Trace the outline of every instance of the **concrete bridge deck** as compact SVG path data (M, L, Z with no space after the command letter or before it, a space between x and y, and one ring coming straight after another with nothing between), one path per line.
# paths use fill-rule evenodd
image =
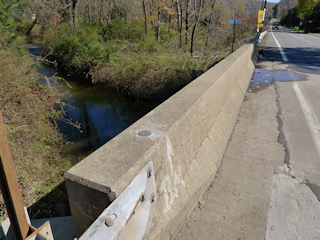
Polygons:
M274 88L271 87L258 93L248 93L239 115L238 119L219 169L215 178L201 200L198 206L192 214L188 223L176 239L264 239L267 226L270 199L273 186L273 179L276 168L284 166L284 159L285 155L283 146L277 142L278 134L278 123L276 117L278 110Z
M269 82L269 86L261 90L247 92L246 96L220 166L214 179L187 223L176 238L182 240L199 239L226 240L255 239L320 239L320 203L317 198L318 192L308 181L316 181L312 176L313 171L304 169L303 178L299 172L300 165L308 166L315 169L319 168L319 161L309 165L308 148L312 148L311 144L307 147L301 142L298 150L290 138L290 134L285 132L295 119L304 117L299 110L299 103L291 106L291 110L286 110L290 98L295 99L295 94L285 94L285 90L291 87L292 83L271 82L266 78L261 80ZM281 70L282 74L287 71L290 73L285 81L296 80L288 78L293 77L296 72L292 72L284 62L265 59L256 65L262 70L266 70L271 73ZM290 128L291 132L301 132L301 136L296 136L295 141L303 140L305 135L308 135L308 130L300 131L305 128L300 124L294 128ZM299 159L299 163L290 162L290 150L300 152L305 157ZM272 36L269 35L268 42L272 42ZM306 76L304 80L313 78Z
M317 116L320 116L319 93L319 51L313 46L320 47L319 38L302 39L302 35L279 31L268 36L264 54L265 58L258 63L259 70L255 70L256 52L254 43L246 44L110 141L67 172L66 179L69 198L77 237L81 235L98 216L104 208L117 199L139 172L149 161L153 161L157 200L148 218L148 224L143 239L200 239L319 239L320 233L320 179L319 175L320 167L320 124ZM253 91L246 93L253 71L261 76L252 82ZM274 34L286 48L282 49ZM143 200L136 198L137 203ZM139 134L146 131L147 135ZM117 210L112 214L117 216ZM184 229L178 233L184 224Z

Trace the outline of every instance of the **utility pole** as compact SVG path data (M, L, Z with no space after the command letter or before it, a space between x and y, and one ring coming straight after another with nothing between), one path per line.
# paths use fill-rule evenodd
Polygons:
M267 0L264 0L264 3L262 11L263 9L263 18L262 27L263 27L265 23L265 19L266 11Z
M234 51L234 47L235 37L235 33L236 19L234 19L233 32L233 36L232 49L232 53Z
M265 22L265 18L266 10L267 0L263 0L262 3L261 10L258 11L258 23L257 32L261 32L262 28L263 27Z

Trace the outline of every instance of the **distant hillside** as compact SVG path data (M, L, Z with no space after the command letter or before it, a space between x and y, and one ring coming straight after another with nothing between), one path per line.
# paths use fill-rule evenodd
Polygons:
M246 2L246 6L245 6L247 11L256 11L261 9L262 5L262 1L260 0L245 0Z
M248 12L253 11L257 11L262 9L263 7L264 1L262 0L245 0L246 4L245 3L245 7ZM272 19L273 17L274 10L273 8L278 4L276 3L272 3L267 1L266 12L266 17Z
M296 6L298 2L298 0L280 0L280 2L274 6L274 17L278 19L279 20L288 13L288 11Z
M262 9L264 4L264 1L262 0L245 0L245 7L247 12L257 11ZM267 16L271 14L272 16L273 12L273 9L272 9L276 4L277 3L272 3L267 1L267 12L268 12ZM231 0L231 2L234 2L234 0Z

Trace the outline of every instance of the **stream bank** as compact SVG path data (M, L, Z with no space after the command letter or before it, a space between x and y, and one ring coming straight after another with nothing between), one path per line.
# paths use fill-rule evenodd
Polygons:
M42 63L37 65L37 71L40 76L40 85L48 85L60 94L60 98L64 104L63 109L64 119L57 122L59 129L64 135L66 144L63 145L60 151L61 157L69 161L71 166L77 163L125 129L159 104L159 102L142 101L138 101L118 92L114 89L109 89L100 84L92 84L86 78L77 76L72 77L51 65ZM32 219L37 218L45 218L71 215L66 191L64 182L57 186L27 209ZM27 44L26 48L34 55L39 57L42 53L40 46L36 44ZM79 125L80 129L74 126Z
M103 84L93 84L83 76L70 76L66 73L50 65L41 63L36 70L42 77L42 84L49 84L60 92L61 96L61 100L65 103L63 109L65 121L59 121L58 124L60 130L65 136L67 144L63 146L62 153L70 160L73 165L80 161L92 152L107 142L158 105L160 102L136 100L120 93L115 88L108 88ZM26 47L33 55L40 56L42 52L40 46L36 44L28 44ZM77 124L79 123L80 129L76 128L71 122Z

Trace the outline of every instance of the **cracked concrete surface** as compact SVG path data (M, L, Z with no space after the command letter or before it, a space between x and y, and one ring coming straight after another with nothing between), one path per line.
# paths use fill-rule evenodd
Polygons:
M317 185L312 183L307 182L306 184L315 195L317 198L320 203L320 186Z
M216 176L187 223L176 239L186 240L193 239L265 239L269 240L314 239L320 239L320 209L319 164L314 160L319 158L310 139L304 117L295 98L291 82L273 82L272 85L255 92L248 92L239 115L236 125ZM257 67L267 70L288 70L286 66L277 62L261 61Z
M274 83L274 87L276 96L276 102L278 109L278 111L276 117L278 121L278 129L279 133L278 138L278 142L284 147L285 155L284 163L287 164L288 168L290 168L290 149L288 148L288 144L284 134L283 125L283 121L282 110L280 100L279 85L278 87L276 83Z
M285 166L279 168L279 172L274 175L273 184L273 190L271 196L270 207L268 219L268 225L265 239L275 240L278 239L320 239L320 197L320 189L318 185L308 181L319 182L319 163L315 160L320 158L319 157L315 146L306 123L306 116L302 113L292 88L292 84L275 83L275 89L277 96L277 103L279 109L277 117L279 121L279 141L283 146L287 155L284 160ZM311 82L305 82L299 86L303 89Z
M318 200L307 185L302 183L299 179L295 179L285 174L279 173L274 176L273 186L273 190L270 205L270 211L268 221L268 226L266 234L266 239L274 240L281 239L319 239L320 235L320 204Z

